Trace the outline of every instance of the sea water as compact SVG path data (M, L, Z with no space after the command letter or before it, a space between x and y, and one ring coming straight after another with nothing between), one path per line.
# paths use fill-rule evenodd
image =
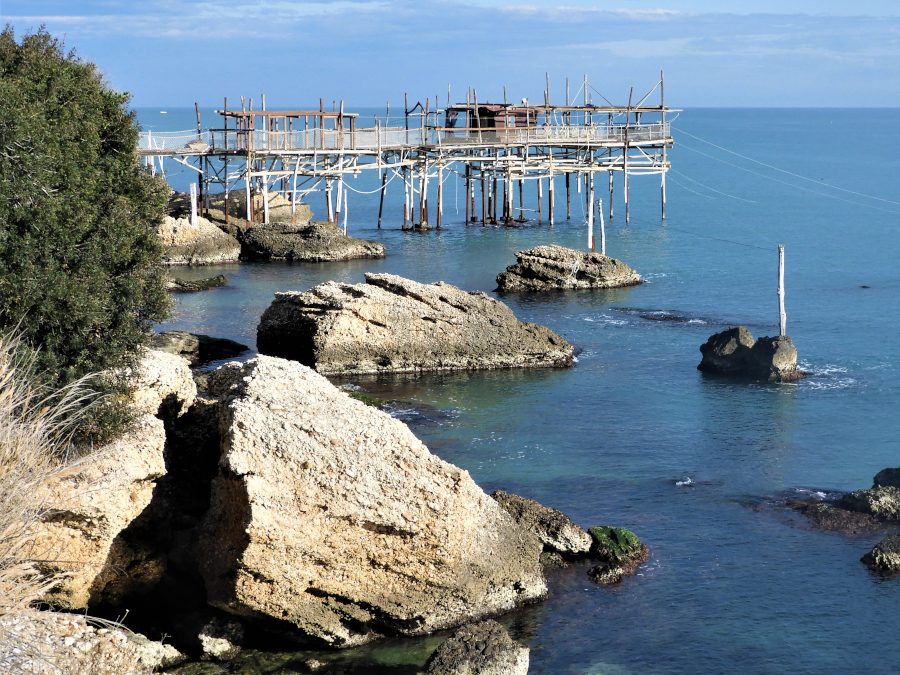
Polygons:
M405 376L350 380L385 399L435 454L467 470L485 491L504 488L562 510L583 526L608 523L631 528L651 547L651 559L617 587L594 586L581 566L549 574L549 600L504 618L516 637L529 643L533 673L742 672L887 672L900 670L900 579L879 579L858 560L880 537L818 532L772 503L779 496L867 487L878 469L900 465L900 244L900 139L897 110L685 110L675 121L666 222L660 222L659 176L632 177L631 222L626 224L618 175L614 219L607 219L607 253L638 269L647 283L628 289L502 296L520 319L548 325L581 350L572 369ZM464 224L464 185L451 173L445 186L444 228L440 231L401 232L402 194L398 181L389 186L382 229L376 229L377 194L349 193L349 234L385 243L386 259L314 264L245 264L178 271L184 276L227 275L227 287L178 297L172 319L162 326L235 339L253 346L258 318L279 290L303 290L326 280L360 282L365 272L391 272L423 282L443 280L467 289L493 292L496 274L513 262L515 251L546 243L586 247L583 195L573 194L573 218L567 222L562 181L557 182L555 226L533 221L515 229ZM777 248L785 244L788 329L809 377L796 384L744 384L698 373L699 346L713 333L743 323L757 336L778 334ZM352 670L413 672L437 642L433 639L396 641L334 657ZM193 110L139 110L141 123L157 130L193 127ZM289 672L301 654L250 656L231 669ZM378 188L377 176L365 173L348 185L364 193ZM182 190L191 174L167 161L171 182ZM324 212L321 192L309 198L315 212Z

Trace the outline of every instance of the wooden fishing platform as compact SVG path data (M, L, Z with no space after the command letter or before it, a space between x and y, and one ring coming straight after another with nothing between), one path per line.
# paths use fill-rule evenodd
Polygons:
M660 175L661 216L665 219L667 151L673 144L667 115L679 110L665 106L663 74L653 88L634 105L631 94L627 105L595 105L586 77L581 87L581 104L572 103L566 82L566 104L551 104L548 80L542 104L506 102L498 103L481 103L472 89L463 102L438 105L437 97L410 105L405 96L403 117L372 116L370 125L362 125L360 115L344 111L343 101L327 111L322 100L318 109L267 110L264 97L258 110L242 98L240 110L224 107L216 112L223 118L220 128L201 128L198 108L196 131L141 134L139 151L154 172L168 157L198 172L199 209L209 208L209 191L245 192L246 221L268 223L269 194L276 191L293 204L308 200L310 193L323 192L327 219L347 226L348 198L349 180L364 170L378 171L380 182L379 228L383 217L384 196L390 184L399 179L404 193L402 228L428 227L430 216L429 194L435 196L434 226L442 227L444 181L455 173L466 185L466 222L509 223L526 220L526 211L554 223L557 178L564 181L567 219L572 217L572 189L584 198L586 219L592 227L595 211L602 208L595 183L597 173L607 173L609 218L613 218L614 175L621 174L626 223L629 219L629 177L636 175ZM536 208L525 208L524 185L535 183ZM659 104L651 105L646 102L658 90Z

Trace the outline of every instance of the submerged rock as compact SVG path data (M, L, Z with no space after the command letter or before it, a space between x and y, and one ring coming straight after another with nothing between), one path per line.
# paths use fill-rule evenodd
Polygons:
M874 570L882 574L891 575L900 573L900 535L894 534L886 537L880 542L874 546L872 550L864 555L861 560L868 565Z
M796 509L808 517L813 525L821 529L843 532L847 534L856 534L884 528L888 525L900 521L900 487L896 486L900 478L900 468L888 468L881 471L873 478L873 488L853 491L842 495L838 498L828 501L792 499L786 501L786 506Z
M539 561L541 547L535 536L521 530L495 501L482 492L466 472L437 458L402 424L381 411L354 400L313 371L295 362L261 356L245 364L228 364L209 377L209 390L222 396L223 448L218 476L213 481L210 507L202 527L199 558L210 604L240 617L271 617L331 646L352 646L384 634L420 635L494 614L543 597L546 589Z
M560 553L572 556L585 555L591 550L592 538L587 532L558 510L547 507L533 500L500 490L497 490L491 495L512 517L520 525L535 534L544 546L545 551Z
M224 286L227 282L226 276L220 274L213 277L195 280L185 280L169 277L166 282L166 290L173 292L180 292L187 293L198 292Z
M596 526L588 530L593 542L591 548L591 555L599 559L601 563L589 570L588 574L596 583L611 584L620 582L624 576L633 574L637 567L649 558L649 548L643 544L633 532L624 528L608 526Z
M191 365L201 365L217 360L235 357L249 350L249 346L224 338L217 338L202 334L195 334L184 331L166 331L152 335L148 344L155 350L175 354L188 360Z
M544 245L516 253L517 262L497 276L498 291L537 291L553 289L613 288L641 284L641 276L627 265L619 260L594 252L584 252L555 245Z
M259 352L297 360L325 374L359 374L363 373L571 366L574 348L563 338L543 326L519 321L507 306L481 292L466 292L446 283L423 284L390 274L366 274L366 284L324 283L306 292L277 293L273 302L264 313L257 330Z
M383 244L347 236L335 223L315 221L303 226L282 226L271 224L267 226L252 226L244 232L241 239L243 258L251 260L278 260L315 262L384 257L385 251Z
M711 336L705 344L700 347L702 359L697 369L705 372L770 381L787 382L800 380L805 374L797 368L797 351L790 337L762 337L756 340L745 326L731 328Z
M157 231L163 246L163 265L204 265L237 262L241 252L241 245L235 238L219 229L216 225L204 218L198 217L193 225L189 217L179 218L165 216Z
M529 649L514 641L503 626L491 619L479 623L462 627L438 647L425 664L425 675L525 675L529 668Z

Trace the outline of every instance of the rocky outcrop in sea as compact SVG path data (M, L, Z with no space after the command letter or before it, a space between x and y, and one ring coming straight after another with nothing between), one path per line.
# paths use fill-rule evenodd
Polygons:
M523 531L461 470L435 457L403 424L380 411L355 400L306 367L290 361L262 356L243 365L228 365L210 377L210 389L223 398L221 413L223 444L219 472L213 482L210 507L201 529L200 558L210 604L241 617L272 617L325 644L339 646L357 645L383 634L419 635L507 610L542 597L546 590L539 562L540 544L534 536Z
M315 262L334 261L367 258L380 258L385 256L385 246L378 242L360 239L345 235L338 226L329 222L313 221L303 225L255 225L245 230L241 235L242 257L247 260L268 260L302 262Z
M804 378L804 373L797 367L797 351L790 337L762 337L755 340L748 328L742 326L731 328L713 335L700 348L702 359L697 369L705 372L734 377L777 382L791 382Z
M327 282L305 292L277 293L274 301L264 313L257 329L257 344L261 353L297 360L325 374L357 374L368 373L571 366L574 348L565 339L546 327L519 321L507 306L481 292L467 292L445 283L424 284L390 274L367 274L365 284Z
M425 664L424 675L527 675L529 668L529 649L514 641L503 626L492 619L478 623L462 627L438 647Z
M518 261L497 276L498 290L503 292L520 291L541 291L557 289L613 288L641 284L641 276L627 265L619 260L594 252L584 252L555 245L543 245L515 253Z
M219 229L216 225L204 218L198 217L192 225L190 217L176 218L166 215L158 227L157 232L163 246L163 265L204 265L237 262L241 253L241 245L235 238Z

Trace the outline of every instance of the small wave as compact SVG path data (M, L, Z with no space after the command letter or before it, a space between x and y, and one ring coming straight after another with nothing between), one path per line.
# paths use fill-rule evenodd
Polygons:
M676 486L690 486L695 484L691 477L687 476L681 480L676 480L675 483Z
M801 381L801 385L812 390L837 390L849 388L858 385L858 380L847 374L851 371L845 366L834 364L817 365L800 361L799 368L809 374L807 378Z
M359 385L351 383L347 383L340 385L340 389L347 391L362 391L362 387Z
M691 319L687 321L687 324L707 325L708 321L701 319Z
M805 498L809 498L817 500L824 500L828 498L828 493L819 490L804 488L794 488L792 492Z

